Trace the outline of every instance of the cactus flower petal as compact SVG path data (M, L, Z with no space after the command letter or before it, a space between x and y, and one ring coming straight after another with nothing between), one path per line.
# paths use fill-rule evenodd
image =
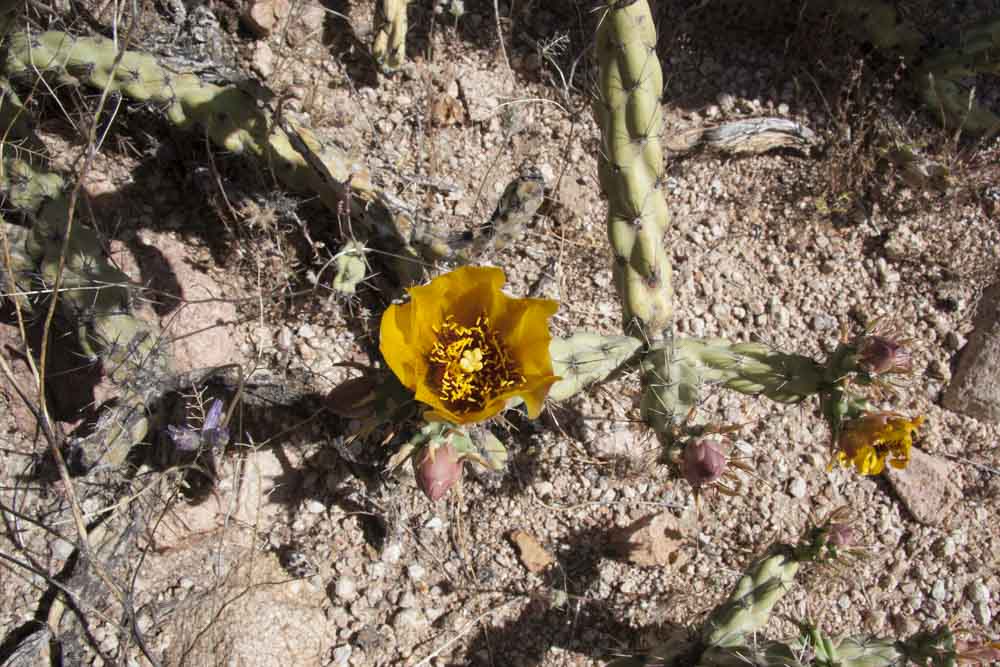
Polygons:
M380 350L388 365L403 385L414 392L416 400L430 407L426 417L461 425L483 421L503 411L508 400L516 396L523 400L531 417L538 416L551 385L559 379L553 372L549 348L551 337L547 322L559 305L552 300L508 297L501 290L506 276L498 267L460 267L439 277L427 285L409 288L410 302L400 305L391 305L382 317Z
M922 425L924 419L921 415L911 420L893 413L871 413L849 421L845 425L836 444L835 459L844 467L852 465L863 475L878 475L884 470L886 459L895 468L904 469L909 462L914 432Z

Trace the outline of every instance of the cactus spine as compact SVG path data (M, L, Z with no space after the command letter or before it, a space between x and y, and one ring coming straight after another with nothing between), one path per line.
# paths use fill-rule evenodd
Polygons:
M374 29L374 37L372 47L372 54L377 63L384 72L389 73L401 67L405 61L405 44L407 29L407 8L408 0L377 0L375 4Z

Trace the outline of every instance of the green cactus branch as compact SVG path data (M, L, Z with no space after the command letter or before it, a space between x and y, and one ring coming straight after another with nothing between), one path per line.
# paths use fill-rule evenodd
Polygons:
M377 63L384 72L389 73L403 66L406 56L407 10L408 0L376 0L374 19L374 36L372 46L372 54Z
M603 141L598 167L601 186L609 201L607 222L609 239L614 252L613 276L622 302L626 332L653 343L663 340L672 330L671 261L662 240L670 221L663 188L662 112L660 102L662 91L662 72L656 52L655 27L647 2L608 3L597 33L597 58L600 66L599 97L593 105Z
M236 154L251 155L263 161L276 179L292 190L315 193L333 213L349 212L355 221L354 230L359 235L371 238L391 258L401 281L408 284L421 278L423 260L409 241L419 229L411 212L389 195L375 188L365 167L331 145L321 143L308 128L286 117L277 118L264 110L252 96L235 86L220 86L204 82L194 74L173 72L148 54L134 51L119 52L113 41L99 37L75 37L63 32L52 31L39 34L15 33L8 37L6 71L11 78L32 81L40 74L62 85L86 85L116 92L131 99L160 107L169 121L184 130L199 124L215 144Z
M882 50L897 54L910 65L911 80L918 94L931 113L946 125L976 135L992 136L1000 132L1000 115L976 102L973 91L963 84L961 79L978 74L1000 74L1000 18L995 18L962 32L957 43L938 46L908 21L901 19L894 4L878 0L837 0L836 8L858 35Z
M807 622L800 623L802 635L791 642L777 642L758 639L757 634L764 630L777 603L791 590L798 572L803 565L837 558L839 553L831 537L836 520L830 518L808 531L797 544L776 544L761 558L752 563L738 580L729 595L708 617L701 627L686 633L681 633L641 654L609 661L610 667L812 667L886 667L903 665L908 658L918 664L953 666L958 655L952 633L946 628L917 634L904 641L866 636L831 638Z

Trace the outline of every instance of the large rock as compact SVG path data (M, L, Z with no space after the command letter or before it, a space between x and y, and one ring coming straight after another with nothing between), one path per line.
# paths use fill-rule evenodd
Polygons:
M975 329L961 355L958 368L943 397L943 403L946 408L978 419L1000 422L1000 283L996 283L985 291L980 302L975 322Z
M907 467L901 470L887 466L887 477L900 499L914 518L919 522L926 525L947 527L955 515L953 511L954 506L963 496L962 490L957 481L959 472L953 463L926 453L914 447L911 451L911 459Z

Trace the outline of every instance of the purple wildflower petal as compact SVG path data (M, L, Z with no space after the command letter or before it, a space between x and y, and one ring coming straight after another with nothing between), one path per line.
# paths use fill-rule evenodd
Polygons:
M176 427L168 424L167 429L168 434L173 442L177 450L188 452L194 452L198 450L202 440L201 435L193 429L185 427Z
M218 428L222 418L223 412L223 403L220 399L215 399L209 409L204 421L202 429L203 432L207 432Z

